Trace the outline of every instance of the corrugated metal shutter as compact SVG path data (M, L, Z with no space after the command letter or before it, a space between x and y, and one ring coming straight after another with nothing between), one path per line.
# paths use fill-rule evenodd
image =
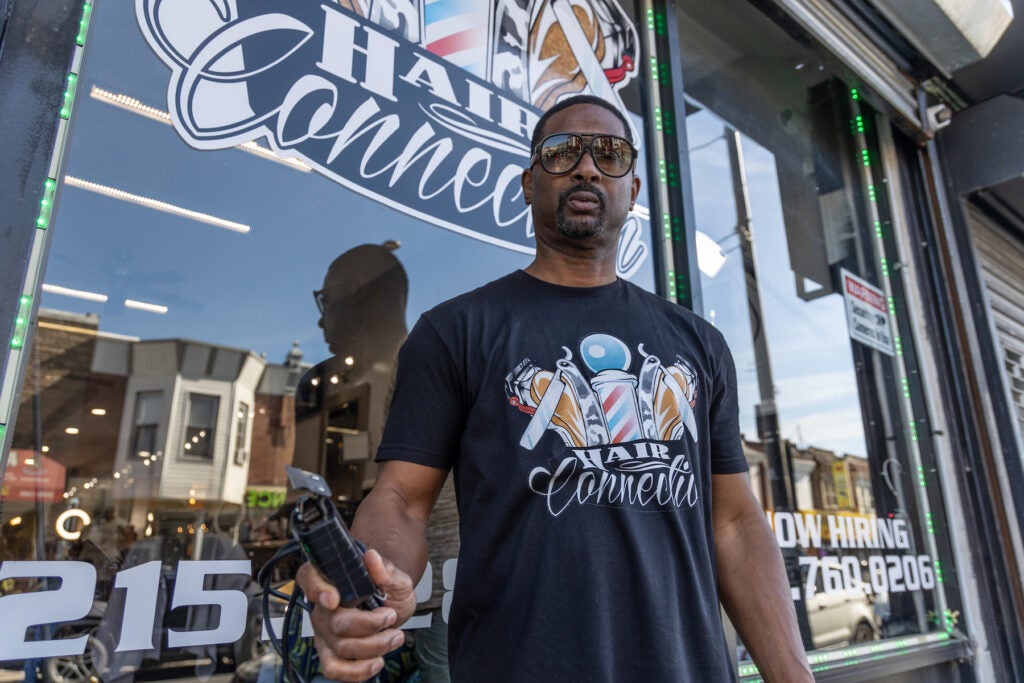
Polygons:
M969 208L970 228L979 265L985 282L995 328L1006 374L1006 382L1016 414L1018 442L1024 432L1024 244L973 207Z

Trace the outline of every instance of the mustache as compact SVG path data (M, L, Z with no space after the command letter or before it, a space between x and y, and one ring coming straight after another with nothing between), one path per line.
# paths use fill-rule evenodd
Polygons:
M579 192L587 192L597 197L601 212L605 211L607 200L603 191L595 185L588 183L578 183L561 192L559 196L558 206L558 210L561 211L565 209L569 197L573 194Z

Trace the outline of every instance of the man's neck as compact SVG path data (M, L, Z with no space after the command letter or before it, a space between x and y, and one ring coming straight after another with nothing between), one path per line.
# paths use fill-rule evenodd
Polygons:
M578 257L564 254L544 255L539 251L537 257L524 271L530 275L545 282L570 287L593 287L613 283L617 278L614 255L609 258L597 259L590 255Z

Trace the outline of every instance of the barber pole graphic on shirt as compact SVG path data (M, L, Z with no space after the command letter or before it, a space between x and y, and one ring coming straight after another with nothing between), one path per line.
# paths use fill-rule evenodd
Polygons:
M600 397L612 443L631 441L642 438L637 398L637 378L627 373L615 370L604 370L594 378L592 385Z
M634 359L629 347L619 339L607 334L591 334L579 343L580 358L591 375L589 380L572 361L573 353L564 346L565 357L557 361L555 371L544 370L525 358L506 378L506 395L510 405L531 417L519 443L524 449L533 450L548 429L555 432L567 447L576 448L625 443L643 440L669 441L681 439L685 433L694 442L698 439L694 414L698 396L697 377L690 364L679 356L668 366L663 365L658 357L646 353L642 344L636 349L644 359L639 374L629 372Z
M550 429L562 440L528 474L527 487L542 499L549 513L556 517L573 508L597 506L646 511L692 509L699 501L698 475L692 460L698 437L694 412L699 396L697 376L689 362L680 357L666 366L640 344L636 349L641 360L639 372L632 372L634 354L624 342L611 335L599 333L587 336L578 344L579 358L587 374L574 362L574 352L563 346L565 356L556 362L554 371L544 369L525 358L504 378L507 402L528 418L519 446L533 452Z

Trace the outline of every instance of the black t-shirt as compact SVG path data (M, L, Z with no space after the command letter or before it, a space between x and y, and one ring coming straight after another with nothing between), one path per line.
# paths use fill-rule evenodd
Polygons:
M690 312L622 280L592 289L551 285L519 271L425 312L411 333L401 353L392 410L377 457L454 470L460 516L461 546L450 618L450 662L455 682L503 681L729 681L735 678L720 619L712 539L711 474L745 472L748 467L740 444L734 364L723 337L714 327Z

